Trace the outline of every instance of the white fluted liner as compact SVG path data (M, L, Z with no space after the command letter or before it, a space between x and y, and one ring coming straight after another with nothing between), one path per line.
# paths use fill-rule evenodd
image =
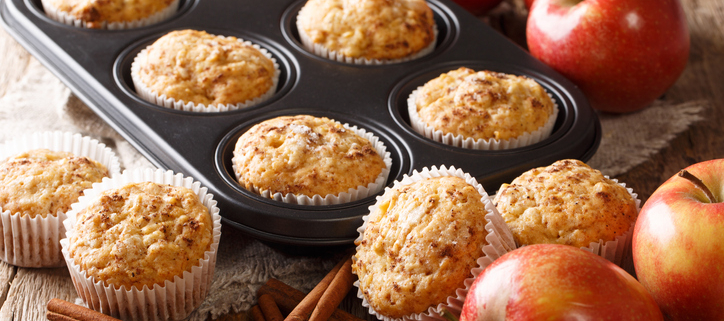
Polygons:
M325 205L340 204L350 202L376 194L385 187L390 171L392 163L392 159L383 142L374 134L356 126L346 123L341 125L346 129L353 131L358 135L366 139L371 143L378 155L382 156L385 167L374 181L365 186L360 185L355 188L349 188L348 191L337 194L317 195L310 196L290 193L284 194L278 192L273 194L268 190L262 190L256 186L252 186L252 191L266 198L270 198L285 203L304 205ZM237 172L236 165L236 161L232 159L234 173ZM341 124L339 121L334 122Z
M99 29L116 30L130 29L137 28L154 24L168 19L178 11L179 4L179 0L175 0L166 8L148 17L131 21L117 22L112 22L102 21ZM52 2L48 0L41 0L43 8L47 16L53 20L76 27L83 28L87 28L87 22L74 17L67 12L60 10L52 4Z
M449 296L445 302L429 308L426 312L410 315L400 318L390 318L380 314L373 309L365 298L358 280L353 284L358 288L357 295L362 301L362 305L367 308L370 314L383 321L409 321L413 320L426 321L447 321L442 315L443 309L448 311L456 316L460 315L466 296L474 280L488 265L501 256L515 249L516 245L512 234L503 218L492 203L492 199L474 177L453 166L447 167L443 165L438 169L435 165L430 168L425 167L420 171L414 170L411 176L404 175L403 179L395 182L393 188L397 188L430 178L448 176L454 176L462 178L469 184L475 187L479 194L487 212L485 217L488 222L485 227L487 233L486 240L488 245L483 246L484 256L477 259L478 266L471 270L473 277L464 280L464 286L457 289L455 297ZM365 230L370 214L363 216L363 224L358 230L360 236L356 239L355 244L359 244L363 238ZM377 205L377 203L369 207L369 213L373 212ZM380 200L383 196L378 196L376 200Z
M60 212L44 217L38 215L33 218L4 210L0 203L0 259L12 265L24 267L56 267L65 265L61 252L60 241L65 232L62 222L66 217L64 212ZM84 156L99 162L107 168L111 176L117 175L120 171L120 163L118 158L110 148L93 138L76 133L56 131L34 133L19 137L0 145L0 161L17 154L36 149L45 149L69 152L76 156Z
M138 169L131 171L126 171L112 179L106 179L89 190L72 207L63 223L67 231L65 237L61 240L62 252L79 296L91 309L126 320L180 320L185 318L204 301L207 295L213 277L221 232L221 218L216 201L206 187L202 187L200 183L179 173L157 169ZM152 289L145 285L141 290L134 286L130 290L125 287L117 288L87 276L69 256L69 239L75 233L74 228L77 213L88 205L90 201L106 190L120 187L129 183L147 181L185 187L194 191L203 205L207 207L213 221L213 240L209 250L205 252L198 265L193 266L191 271L184 271L182 276L175 276L173 280L166 280L163 285L155 284Z
M274 66L274 73L272 77L273 84L265 93L258 97L239 103L234 104L212 105L197 104L191 101L177 100L173 98L162 95L152 90L141 81L139 73L141 67L147 58L147 49L144 49L135 57L131 67L131 77L137 94L144 100L157 105L177 110L196 112L207 112L207 113L232 111L241 109L260 104L273 96L276 92L281 72L277 60L273 57L269 51L256 44L237 38L237 40L258 50L273 62ZM221 36L223 39L228 37Z
M448 145L470 149L485 150L498 150L509 149L527 146L541 141L550 136L553 130L559 111L558 105L553 97L549 93L548 95L554 103L554 109L552 114L543 126L532 132L527 132L517 137L505 140L500 140L492 138L488 139L476 139L450 133L445 133L441 130L437 130L423 122L418 113L416 103L416 96L422 87L420 86L411 93L407 100L410 123L413 129L424 136L435 141Z

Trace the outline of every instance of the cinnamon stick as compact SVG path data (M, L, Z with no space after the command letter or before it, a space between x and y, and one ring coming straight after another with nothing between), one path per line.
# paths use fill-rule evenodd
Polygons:
M319 300L342 266L346 261L346 257L344 258L331 270L328 273L315 287L314 289L307 294L304 298L289 314L283 321L304 321L308 320Z
M257 296L261 296L263 294L268 294L273 297L276 303L282 312L283 313L289 313L304 299L305 295L304 293L274 278L270 278L257 292ZM365 321L341 309L335 309L330 318L328 319L331 321Z
M254 305L251 309L251 316L253 321L265 321L263 313L260 308L259 305Z
M354 281L354 276L351 270L352 259L350 256L344 263L330 284L323 294L309 319L311 321L326 321L343 300L352 288Z
M46 314L47 319L51 321L120 321L120 320L88 308L83 307L69 302L55 298L53 298L48 303L47 308L48 310Z
M282 321L284 318L273 298L268 294L262 294L258 299L259 306L263 314L266 321Z

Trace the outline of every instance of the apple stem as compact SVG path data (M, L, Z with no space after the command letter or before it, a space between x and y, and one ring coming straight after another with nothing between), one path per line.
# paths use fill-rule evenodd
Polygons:
M710 190L700 179L684 169L684 170L679 171L678 176L686 179L693 183L693 184L704 192L710 203L716 203L715 197L714 196Z

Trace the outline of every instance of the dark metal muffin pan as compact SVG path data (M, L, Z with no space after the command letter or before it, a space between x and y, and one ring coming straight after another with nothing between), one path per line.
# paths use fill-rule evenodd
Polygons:
M235 180L231 164L235 141L243 132L258 122L280 115L308 114L328 117L372 131L385 143L393 161L388 184L424 167L444 165L457 167L474 176L490 194L526 170L565 158L589 159L598 147L601 135L600 123L581 92L569 81L529 55L522 49L449 0L429 0L439 29L438 45L432 54L413 61L383 66L359 66L330 61L313 55L301 48L294 21L305 0L234 1L230 0L181 0L179 11L169 20L147 27L118 31L82 29L62 24L45 17L39 0L1 0L0 13L5 29L58 77L81 99L158 167L192 176L210 189L219 203L224 223L261 240L284 245L307 246L350 245L358 235L357 230L375 197L339 205L321 206L290 205L262 198L242 188ZM558 103L560 111L552 135L543 141L526 147L499 151L480 151L447 146L430 140L413 131L408 121L406 99L412 90L440 74L462 66L528 76L542 84ZM265 103L242 110L220 113L194 113L168 109L145 102L136 95L130 80L130 63L140 50L167 32L179 29L196 29L219 35L239 37L260 45L270 51L280 65L281 75L276 95Z

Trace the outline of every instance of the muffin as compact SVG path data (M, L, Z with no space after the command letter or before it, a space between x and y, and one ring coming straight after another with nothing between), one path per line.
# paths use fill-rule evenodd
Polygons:
M477 71L464 67L443 74L427 82L412 93L408 100L408 111L413 129L427 137L446 144L460 147L478 149L502 149L526 146L544 139L550 135L558 113L557 106L543 88L534 80L527 77L489 71Z
M549 166L532 169L515 178L510 184L503 184L495 196L494 203L510 228L518 245L525 245L545 243L560 244L592 249L614 242L612 246L624 245L637 218L639 202L630 190L580 161L571 159L563 159L555 162ZM606 257L618 264L616 257Z
M234 110L251 106L264 101L275 93L280 72L274 58L264 49L258 46L234 37L226 37L208 34L204 31L190 30L170 31L139 53L132 64L131 75L137 93L145 100L158 105L185 111L212 112Z
M391 164L391 160L385 146L373 135L363 130L348 126L325 117L316 117L307 115L277 117L257 124L241 135L237 140L232 161L236 178L241 186L263 196L286 202L315 205L343 203L366 197L380 191L385 185Z
M395 63L417 58L428 54L434 50L437 32L432 11L425 0L362 0L358 1L340 0L308 0L298 14L296 22L302 44L311 52L322 57L343 62L359 64L372 64Z
M66 237L61 242L64 256L79 295L92 309L124 319L173 320L184 319L205 299L212 278L220 234L220 218L213 196L190 178L168 171L147 169L125 172L117 178L98 184L75 204L64 222L67 229Z
M85 0L41 0L43 8L47 16L54 20L78 27L97 29L126 29L135 28L152 24L168 19L172 15L177 12L179 5L179 0L107 0L103 1Z
M25 267L54 267L63 265L59 241L64 232L62 221L70 207L86 189L119 171L118 160L110 149L92 139L69 133L55 132L45 132L18 138L0 147L0 246L0 258L9 264Z
M365 306L381 320L418 319L428 316L438 317L444 308L458 315L466 291L475 276L488 264L500 255L515 248L503 221L493 219L498 214L484 190L473 178L459 170L443 168L439 169L425 170L404 179L385 191L370 208L370 213L364 219L353 260L353 273L357 274L359 280L355 283Z

